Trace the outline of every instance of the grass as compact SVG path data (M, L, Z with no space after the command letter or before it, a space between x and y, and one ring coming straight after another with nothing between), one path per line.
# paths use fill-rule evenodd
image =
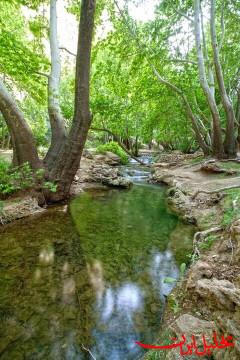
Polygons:
M240 189L234 189L226 191L227 194L224 200L223 209L223 215L221 223L223 227L228 227L232 222L238 218L239 218L240 212Z
M217 235L208 235L204 241L199 245L199 248L202 250L209 250L218 237Z
M219 161L218 163L217 161L217 165L221 168L228 170L234 170L240 172L240 163L232 162L234 161L229 161L223 162Z

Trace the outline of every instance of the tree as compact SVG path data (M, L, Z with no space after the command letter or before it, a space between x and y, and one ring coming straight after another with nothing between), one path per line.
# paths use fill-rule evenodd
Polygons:
M25 119L23 114L4 85L0 82L0 108L9 129L12 139L14 151L19 165L27 161L34 170L45 166L47 179L57 183L58 189L55 194L48 194L48 200L58 201L66 198L69 193L70 187L80 162L82 152L90 125L92 118L89 106L90 61L93 32L94 26L95 0L83 0L81 4L81 14L79 26L78 47L76 62L75 97L74 115L72 125L68 136L66 140L62 145L56 159L56 151L53 151L55 160L54 164L46 161L44 166L39 159L36 144L32 133ZM59 107L56 101L58 88L59 76L59 67L57 55L52 64L49 86L51 98L49 103L51 116L51 110L58 111ZM57 46L55 40L56 23L52 23L52 42L51 40L52 56L56 55ZM55 7L56 3L52 1L51 11L52 19L55 15ZM55 148L55 142L58 143L58 137L52 137L51 147Z
M130 18L126 8L121 10L116 0L114 0L119 14L118 14L130 36L137 46L140 53L145 57L147 65L151 68L156 79L177 95L188 118L191 123L195 138L205 155L210 154L219 158L236 156L236 121L234 113L234 102L231 98L236 97L236 87L232 87L233 80L236 75L237 59L234 61L233 68L229 68L224 64L229 62L232 55L227 47L223 35L220 46L223 55L219 54L217 39L223 33L228 32L228 43L233 43L234 57L238 52L238 41L230 42L234 35L230 33L230 27L234 27L239 9L235 3L226 2L220 6L222 2L218 2L217 10L215 15L215 2L210 3L211 17L210 21L211 33L207 32L209 22L204 21L200 1L190 1L183 3L179 0L174 3L164 0L160 3L155 20L145 25L138 24ZM208 1L202 1L205 12L209 10ZM223 11L234 14L234 16L223 16ZM197 80L195 70L197 65L199 75ZM193 47L193 37L197 46ZM199 80L201 87L202 95L199 90ZM228 27L225 32L225 23ZM223 79L223 72L226 78ZM226 87L228 83L232 85Z
M58 41L57 20L57 11L56 6L57 0L50 0L50 38L51 60L51 72L48 78L48 111L51 127L51 144L47 154L44 161L50 169L53 165L61 149L65 142L66 138L66 132L63 118L61 112L59 101L59 89L60 85L61 69L60 50Z

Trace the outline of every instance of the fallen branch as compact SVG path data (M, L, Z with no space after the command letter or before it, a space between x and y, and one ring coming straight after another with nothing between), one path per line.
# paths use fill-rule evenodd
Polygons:
M192 199L195 199L199 193L211 194L218 193L223 191L228 190L239 188L240 188L240 184L236 185L228 186L225 187L213 190L208 190L210 191L204 190L199 190L192 195Z
M120 147L133 159L142 165L149 167L149 166L150 165L146 164L131 153L124 145L121 141L119 137L120 136L118 136L109 130L104 128L99 128L91 127L90 130L97 131L101 131L106 132L115 138Z

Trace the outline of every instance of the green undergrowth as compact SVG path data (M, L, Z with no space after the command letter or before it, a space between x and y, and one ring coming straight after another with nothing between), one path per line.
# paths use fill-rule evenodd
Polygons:
M200 243L199 248L199 249L204 250L208 250L212 247L213 243L217 240L218 236L219 235L211 235L213 234L209 235L205 238L203 242Z
M226 195L223 201L223 214L221 223L223 227L227 227L228 226L235 220L239 218L240 214L240 188L238 189L234 189L226 191Z
M96 150L97 152L98 153L103 154L108 151L113 153L119 156L122 164L127 164L129 160L128 161L128 157L122 148L115 142L114 141L104 144L98 146Z
M4 160L0 160L0 197L4 198L21 190L25 190L32 189L37 187L40 188L45 188L55 193L57 185L51 182L46 182L44 179L44 169L38 169L37 171L33 171L29 164L27 162L22 165L18 167L14 167L8 162Z

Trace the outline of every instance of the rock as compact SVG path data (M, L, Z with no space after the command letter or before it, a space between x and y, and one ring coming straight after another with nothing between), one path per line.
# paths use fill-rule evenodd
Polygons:
M177 318L176 321L169 327L177 337L177 338L181 340L182 335L185 335L187 343L191 343L191 339L192 335L194 335L199 345L199 350L201 350L202 338L203 333L207 341L211 341L214 328L214 321L208 321L202 320L189 314L184 314ZM166 360L180 360L184 358L180 356L180 349L173 349L168 352L166 356ZM190 360L196 360L200 358L196 355L190 355L186 357ZM200 357L205 360L209 358L206 357ZM188 349L183 347L183 350L185 351Z
M105 161L105 157L106 159L105 155L101 154L98 154L94 156L94 159L96 163L104 163Z
M199 170L202 171L209 173L224 173L228 175L232 175L236 174L236 171L234 170L221 168L215 163L205 163L203 164L202 164Z
M195 290L198 295L206 301L208 302L209 306L215 309L226 309L230 311L234 310L236 306L240 306L240 290L236 288L234 284L227 280L219 280L215 278L210 280L208 279L204 279L198 280L196 286Z
M4 224L19 219L45 211L46 210L40 207L39 207L37 199L29 196L27 196L23 198L17 198L9 200L4 202L4 206L2 210L0 212L0 224Z
M164 162L160 163L157 163L153 164L153 167L157 167L168 168L171 164Z
M84 148L82 156L88 159L93 159L93 155L92 154L89 150L85 149Z
M208 279L212 277L213 273L211 266L206 262L201 261L197 261L191 268L189 274L187 284L187 289L190 289L196 287L197 283L197 281L203 278L208 278Z
M112 179L114 180L109 179L108 181L108 178L106 182L106 180L103 180L103 184L104 184L116 187L126 188L130 188L132 184L132 181L130 179L122 177L119 176L117 179Z
M106 164L111 166L115 166L120 164L121 162L121 160L119 156L109 151L107 151L103 154L98 154L94 156L94 159L96 163Z
M178 336L180 337L184 334L186 337L190 337L194 334L196 338L203 336L201 335L204 334L207 336L211 337L214 329L214 322L212 321L208 321L202 320L189 314L184 314L177 318L176 320L170 327L173 332Z
M108 164L113 166L118 165L121 163L121 158L117 155L111 152L107 151L105 154L106 156L106 160L105 160Z
M235 221L234 221L231 226L230 231L231 237L235 240L240 241L240 219L239 219Z

